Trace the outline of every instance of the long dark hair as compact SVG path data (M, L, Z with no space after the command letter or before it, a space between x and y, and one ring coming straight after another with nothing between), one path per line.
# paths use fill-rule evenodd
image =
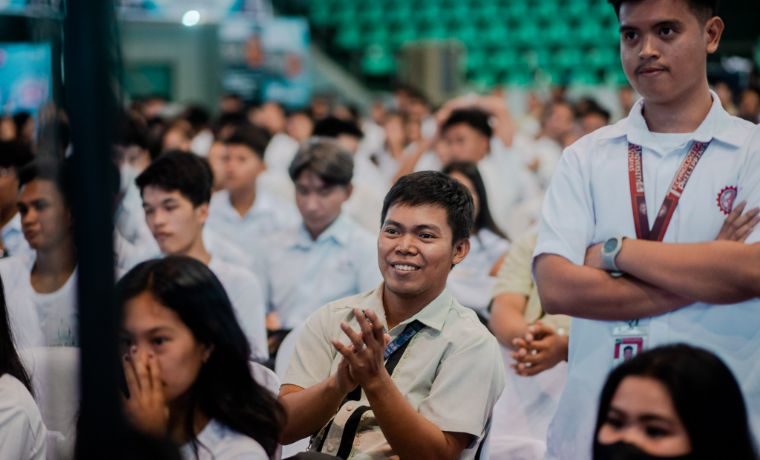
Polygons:
M122 304L144 292L148 292L165 307L175 311L199 342L214 348L188 393L189 406L187 412L186 433L190 439L196 439L193 427L193 416L196 410L238 432L255 439L271 457L275 451L285 418L284 410L275 397L253 379L249 366L250 346L236 319L229 299L221 283L205 264L186 256L168 256L161 259L147 261L137 265L117 283L117 295Z
M472 182L480 204L480 209L474 221L473 230L474 235L483 228L487 229L506 240L509 240L506 234L495 222L490 211L487 195L484 183L475 163L471 162L463 162L455 161L444 167L443 173L449 175L453 173L459 173L465 176Z
M750 431L745 403L737 381L727 366L716 356L706 350L683 344L676 344L653 349L643 353L615 368L608 377L601 394L594 439L594 457L598 458L598 434L607 417L613 397L623 379L630 376L648 377L656 380L666 387L675 409L691 441L692 453L697 459L729 458L733 460L756 460L757 456Z
M18 379L33 395L33 390L30 378L20 359L14 344L13 335L10 326L2 280L0 277L0 376L8 374Z

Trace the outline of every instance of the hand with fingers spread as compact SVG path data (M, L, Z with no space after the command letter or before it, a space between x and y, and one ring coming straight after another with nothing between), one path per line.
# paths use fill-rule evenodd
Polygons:
M129 397L124 399L125 414L132 424L141 431L157 437L162 437L166 435L169 416L169 410L166 403L160 378L160 367L155 354L151 351L146 352L133 346L123 358L123 364Z
M756 207L745 212L747 202L742 200L729 214L726 218L715 240L726 240L731 241L744 242L760 221L760 208Z
M384 366L384 352L387 341L382 324L376 314L370 310L354 309L354 315L360 327L359 331L355 331L345 322L341 324L341 328L351 342L351 346L347 346L336 340L332 343L343 357L343 363L347 364L351 380L362 387L379 382L380 378L388 376L387 372Z
M553 367L560 362L567 359L568 347L568 337L558 334L553 328L538 321L530 326L524 338L517 338L512 341L517 350L511 354L517 363L511 365L518 375L527 376L533 376Z

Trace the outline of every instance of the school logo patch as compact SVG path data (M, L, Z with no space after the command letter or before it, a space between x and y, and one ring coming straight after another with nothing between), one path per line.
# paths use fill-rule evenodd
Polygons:
M725 186L719 193L716 199L717 205L722 213L725 215L727 215L732 211L734 202L738 191L736 186Z

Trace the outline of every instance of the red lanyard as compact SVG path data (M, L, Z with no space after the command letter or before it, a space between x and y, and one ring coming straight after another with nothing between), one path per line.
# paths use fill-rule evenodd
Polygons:
M642 159L642 147L631 143L628 144L628 162L629 180L632 208L637 238L656 241L662 241L681 196L692 173L709 144L695 141L674 177L668 192L663 201L651 230L648 224L647 210L644 187Z

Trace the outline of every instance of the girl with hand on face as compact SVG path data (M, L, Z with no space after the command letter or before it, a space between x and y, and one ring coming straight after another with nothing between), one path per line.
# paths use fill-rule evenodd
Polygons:
M183 458L200 460L269 459L275 453L285 414L274 396L253 379L249 367L250 347L236 319L228 298L220 282L203 263L185 256L169 256L164 258L145 262L135 267L121 279L117 286L118 297L123 306L123 339L125 347L123 363L128 395L125 399L125 413L136 428L157 437L167 437L180 447Z
M726 365L717 357L708 351L683 344L659 347L645 352L620 365L611 372L602 391L596 427L593 454L594 460L686 460L711 459L754 460L758 458L752 442L744 400L736 380Z

